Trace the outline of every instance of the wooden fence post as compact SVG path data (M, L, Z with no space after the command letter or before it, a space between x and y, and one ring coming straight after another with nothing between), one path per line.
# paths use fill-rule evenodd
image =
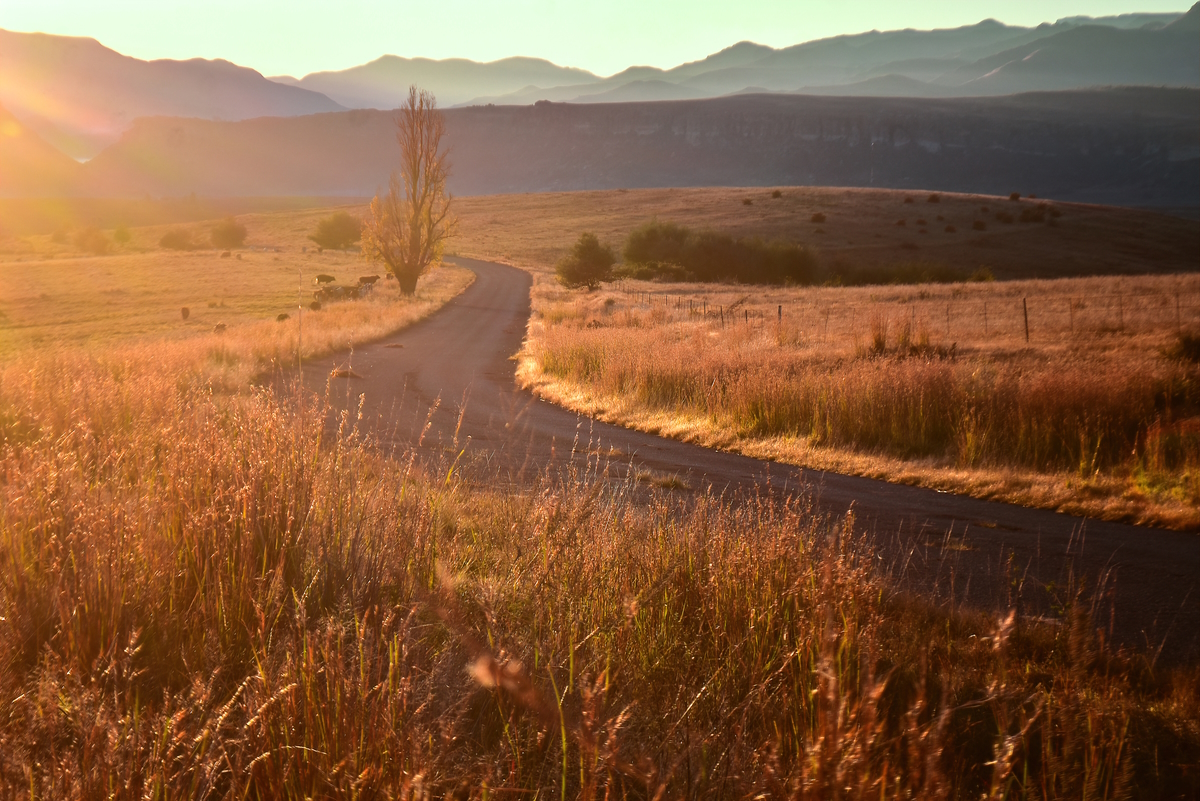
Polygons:
M1027 299L1023 297L1024 327L1025 325L1025 340L1028 344L1030 338L1029 333L1029 327L1027 303Z

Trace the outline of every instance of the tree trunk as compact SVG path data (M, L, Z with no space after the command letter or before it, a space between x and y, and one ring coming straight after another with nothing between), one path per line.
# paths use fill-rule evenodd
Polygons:
M402 294L409 296L414 295L419 277L419 272L411 270L397 269L393 272L397 280Z

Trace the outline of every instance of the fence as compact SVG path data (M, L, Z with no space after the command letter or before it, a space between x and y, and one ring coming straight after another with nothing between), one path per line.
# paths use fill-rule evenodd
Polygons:
M749 300L727 304L713 302L706 298L654 291L630 290L625 293L635 305L650 309L657 308L724 327L739 325L777 325L824 343L846 338L859 338L880 327L890 331L907 326L912 335L922 331L931 338L947 341L982 339L994 342L1036 344L1115 334L1131 336L1200 327L1200 295L1180 292L1142 292L1099 294L1063 294L948 298L932 297L901 301L840 301L794 299L784 303Z

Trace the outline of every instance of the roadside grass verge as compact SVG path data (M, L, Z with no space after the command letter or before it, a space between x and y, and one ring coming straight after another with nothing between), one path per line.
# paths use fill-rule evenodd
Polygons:
M1063 626L1044 626L942 608L895 592L851 519L823 519L803 500L726 505L708 497L682 507L667 494L644 501L644 489L565 476L509 494L378 453L346 417L331 434L322 409L301 413L264 390L225 394L145 360L115 353L5 364L0 384L0 787L27 797L489 797L505 789L563 798L732 797L1156 798L1195 794L1200 743L1200 679L1193 670L1158 671L1146 657L1105 648L1083 596L1066 595Z
M521 380L536 392L572 408L645 430L767 458L1089 515L1186 529L1200 527L1200 375L1194 362L1179 355L1189 339L1200 293L1194 277L1097 278L939 286L795 289L629 282L599 293L569 293L539 275L534 288L535 310L520 369ZM1023 312L1032 308L1032 340L1026 343Z

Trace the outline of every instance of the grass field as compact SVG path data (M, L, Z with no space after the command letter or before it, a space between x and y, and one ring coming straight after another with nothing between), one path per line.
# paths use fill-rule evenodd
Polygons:
M806 499L728 505L706 497L682 506L669 494L577 474L505 494L488 479L378 453L348 419L331 435L321 412L252 387L254 372L295 349L273 317L277 303L292 303L296 268L354 276L362 265L340 254L304 254L296 247L322 214L244 217L251 236L243 260L153 250L161 230L135 229L127 252L85 260L44 238L25 239L3 264L7 307L23 322L0 361L0 796L15 798L702 798L1175 798L1200 793L1200 678L1194 666L1164 670L1150 654L1115 652L1103 642L1101 596L1062 587L1058 622L1041 623L940 607L897 591L852 520L816 515ZM306 330L325 331L304 348L335 348L426 312L461 286L461 273L445 269L416 304L376 297L304 315ZM83 272L131 285L123 315L75 319L88 306L86 289L59 290L76 304L56 313L7 288ZM636 286L605 308L602 294L556 299L541 280L536 299L543 318L570 327L595 300L612 315L666 321L662 302L640 306ZM188 330L175 307L203 301L207 319ZM165 264L180 265L180 286L157 287ZM791 341L811 337L799 312ZM719 306L728 287L704 287ZM747 344L764 328L743 324Z
M1022 209L1036 209L1039 199L1016 201L989 196L938 193L938 203L928 203L930 193L850 188L784 187L737 189L671 189L533 194L459 199L462 232L454 248L465 255L496 258L536 271L550 270L584 230L619 248L631 230L652 219L700 228L709 227L739 236L785 239L813 246L827 266L862 268L923 262L973 270L986 266L999 279L1067 277L1072 275L1169 274L1195 271L1200 250L1200 228L1195 221L1127 209L1050 202L1062 215L1039 223L1017 223ZM1012 214L1013 224L996 221L996 213ZM986 231L973 230L975 221L984 222ZM813 214L825 214L824 222L812 222Z
M310 309L317 274L332 275L340 284L355 284L359 276L382 272L348 251L319 251L307 238L329 209L246 214L238 219L249 229L245 246L229 252L208 247L188 252L161 249L157 244L166 231L182 227L197 241L206 242L212 221L130 228L130 241L102 257L81 253L68 237L60 243L47 233L8 240L0 256L0 358L11 358L26 351L68 347L101 351L120 344L157 349L165 342L180 342L179 352L192 349L192 360L208 369L240 371L234 382L296 359L299 341L306 357L347 349L400 328L432 312L473 280L469 271L444 265L423 280L414 299L403 299L393 282L380 280L371 298L348 303L326 303L318 312Z
M495 201L472 199L463 249L476 255L494 252L535 271L534 316L521 369L526 386L559 403L621 424L766 458L1089 515L1186 529L1200 527L1200 400L1195 363L1169 357L1181 334L1200 326L1197 223L1125 210L1052 203L1061 213L1036 224L1014 221L1039 202L972 196L881 191L783 188L779 199L769 190L666 190L531 196ZM782 238L815 246L823 263L848 271L902 269L918 260L968 273L984 266L1001 281L944 285L786 288L623 281L597 293L567 292L549 271L583 229L619 247L628 232L651 218L765 238ZM1012 213L1013 223L996 222L993 212ZM986 231L972 230L976 219L986 221Z
M1200 679L1194 669L1161 669L1146 655L1113 652L1103 644L1090 598L1062 588L1062 626L943 609L896 591L850 519L823 519L803 500L726 505L704 497L691 505L585 475L500 494L486 480L380 455L347 424L330 437L323 416L245 387L221 393L176 371L189 363L185 339L82 354L28 352L0 368L0 787L14 798L326 797L489 798L515 793L552 798L800 797L1077 799L1186 797L1200 789Z

